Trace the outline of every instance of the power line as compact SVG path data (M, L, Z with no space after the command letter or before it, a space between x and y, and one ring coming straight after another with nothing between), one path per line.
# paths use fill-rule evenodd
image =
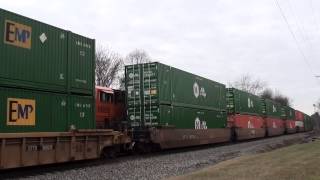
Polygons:
M281 15L283 18L293 38L301 55L302 55L304 61L307 65L310 70L313 77L315 77L316 76L312 69L310 64L304 52L303 52L298 40L291 27L286 16L285 15L278 1L279 0L275 0L276 4L280 11Z
M315 22L317 32L319 32L320 28L318 27L320 27L318 21L317 21L313 6L313 4L312 0L309 0L309 4L310 4L311 11L313 18L314 24Z
M297 15L296 15L294 6L289 2L293 0L288 0L289 7L293 15L294 20L298 30L301 35L302 39L305 43L305 44L309 45L312 50L313 50L313 46L305 32L306 32L305 29ZM301 25L301 26L299 25L300 23Z

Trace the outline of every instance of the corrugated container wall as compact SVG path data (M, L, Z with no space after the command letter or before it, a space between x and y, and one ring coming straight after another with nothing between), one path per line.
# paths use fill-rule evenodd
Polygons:
M297 110L295 110L295 120L298 121L303 121L304 119L304 117L303 113Z
M283 114L284 119L291 120L295 120L295 110L292 108L288 106L283 106L283 110L284 116Z
M258 115L263 115L262 108L261 98L257 96L240 90L233 88L228 88L227 91L227 105L228 113L233 114L239 114Z
M93 94L94 78L94 60L95 44L94 40L80 36L68 31L58 28L0 9L0 35L1 33L0 54L1 63L0 70L0 86L25 88L39 90L44 90L54 92L67 92L91 95Z
M313 130L313 125L312 120L310 116L306 114L304 114L304 127L305 131L309 131Z
M225 114L226 101L225 98L225 87L224 85L184 71L159 63L145 63L147 64L142 64L126 66L125 71L126 79L125 83L127 94L128 117L132 126L169 126L182 127L183 122L180 123L181 119L177 118L179 113L186 112L186 109L190 110L190 113L194 111L200 113L206 111L206 113ZM192 129L195 123L192 123Z
M262 100L263 104L263 107L264 105L263 110L264 114L268 117L281 119L283 116L282 106L280 104L268 99L264 99Z
M94 102L92 97L80 96L68 96L65 94L52 93L36 91L8 88L0 88L0 133L17 132L57 132L68 131L72 126L78 129L91 129L95 127L94 114Z

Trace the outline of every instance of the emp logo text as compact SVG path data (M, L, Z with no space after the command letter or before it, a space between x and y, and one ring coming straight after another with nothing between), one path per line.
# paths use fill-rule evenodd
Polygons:
M4 42L7 44L13 45L19 47L30 49L31 47L31 38L32 28L28 26L14 22L9 20L5 20L5 27Z
M28 126L34 126L35 124L35 111L36 109L35 104L35 100L25 99L8 98L7 103L7 125L11 125Z

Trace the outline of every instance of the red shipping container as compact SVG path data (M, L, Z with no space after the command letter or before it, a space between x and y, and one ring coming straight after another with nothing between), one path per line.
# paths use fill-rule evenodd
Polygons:
M235 114L237 115L232 115L228 116L228 119L230 123L231 123L233 127L242 128L247 128L251 129L258 128L263 128L264 126L264 122L263 118L259 116L245 115L239 114Z
M274 136L284 134L285 128L285 121L280 119L274 118L273 118L267 117L269 118L265 118L266 122L266 124L268 136Z
M286 132L289 133L295 133L296 131L296 121L292 120L286 120L285 123Z
M303 121L304 120L304 116L303 113L297 110L295 110L295 117L296 119L294 120L299 121Z
M228 118L229 127L231 127L235 128L235 131L237 140L251 139L255 138L264 137L265 135L264 119L262 117L258 116L246 115L241 114L237 114L235 115L229 115Z

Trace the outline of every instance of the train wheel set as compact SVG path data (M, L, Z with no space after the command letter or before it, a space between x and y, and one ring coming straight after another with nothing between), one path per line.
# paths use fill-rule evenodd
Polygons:
M157 62L129 65L125 66L125 91L102 87L95 87L95 40L4 10L0 9L0 42L1 59L0 78L0 170L6 169L57 163L106 157L114 157L120 151L129 152L133 149L142 152L149 152L153 150L177 148L268 137L300 132L311 131L313 127L310 116L292 108L267 99L233 88L227 88L224 84Z

